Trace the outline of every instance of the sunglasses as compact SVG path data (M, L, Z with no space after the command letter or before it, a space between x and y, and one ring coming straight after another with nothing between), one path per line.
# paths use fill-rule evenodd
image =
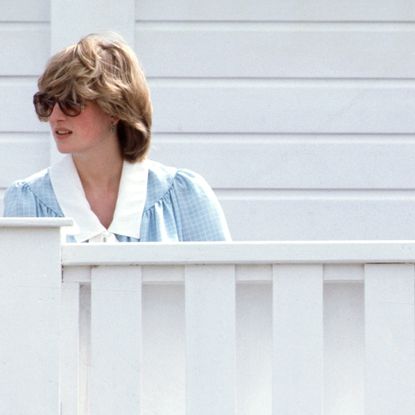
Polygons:
M37 92L33 97L33 101L36 112L39 118L48 118L51 114L56 103L60 106L59 107L64 114L71 117L75 117L79 115L84 108L84 102L74 101L70 99L59 100L54 97L52 97L45 93Z

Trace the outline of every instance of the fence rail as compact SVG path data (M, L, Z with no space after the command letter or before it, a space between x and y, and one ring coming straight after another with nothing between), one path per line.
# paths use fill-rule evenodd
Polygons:
M60 227L69 224L64 220L4 220L0 221L1 270L0 287L4 294L0 306L3 319L1 334L1 361L7 374L0 377L0 413L56 415L61 410L63 415L148 414L226 415L235 414L389 414L412 415L415 411L415 268L415 241L274 242L87 245L60 244Z

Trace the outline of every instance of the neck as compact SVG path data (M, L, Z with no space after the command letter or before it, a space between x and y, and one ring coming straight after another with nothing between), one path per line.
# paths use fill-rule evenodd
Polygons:
M118 187L121 178L123 163L121 155L118 150L101 154L95 153L91 155L87 155L71 154L82 184L85 190L88 188L103 189L113 188L114 186Z

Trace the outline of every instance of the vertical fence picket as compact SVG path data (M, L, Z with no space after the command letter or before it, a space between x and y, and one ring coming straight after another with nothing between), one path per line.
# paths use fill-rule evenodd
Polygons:
M65 282L65 278L71 273L76 272L76 268L71 268L64 271L64 281L62 285L62 306L61 304L62 316L61 353L61 368L60 372L61 378L61 399L62 415L78 415L79 401L79 318L80 302L79 304L80 288L78 282Z
M323 271L321 265L274 265L273 297L273 415L281 414L288 415L294 414L313 415L322 413L323 379Z
M6 218L0 220L0 314L1 318L0 331L0 361L1 365L0 388L0 414L56 415L60 411L59 384L59 373L61 297L60 231L58 226L69 224L62 221L54 220L37 221L33 219L23 219Z
M91 364L90 387L90 415L132 414L139 415L141 411L141 357L142 351L141 269L137 267L102 267L92 269L91 282Z
M235 270L232 265L212 266L195 265L186 267L185 274L186 341L187 365L186 369L187 397L187 415L231 415L235 413L235 386L236 382L235 365L236 356L235 345Z
M401 415L413 415L415 411L415 351L414 280L414 266L410 264L388 264L365 266L365 323L366 331L365 335L366 351L366 415L388 415L395 412Z

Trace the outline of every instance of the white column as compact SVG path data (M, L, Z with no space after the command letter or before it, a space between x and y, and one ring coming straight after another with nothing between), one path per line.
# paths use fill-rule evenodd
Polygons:
M134 48L135 14L135 0L53 0L51 3L51 47L52 53L54 53L70 44L77 42L81 37L93 32L114 31L122 35L130 46Z
M0 219L0 331L0 358L1 366L0 387L0 414L56 415L60 412L59 391L59 365L61 288L60 225L69 220L44 219Z
M313 415L322 413L323 383L323 272L321 265L282 265L274 267L273 314L273 415Z
M185 276L186 340L186 351L187 415L231 415L236 413L235 402L236 398L235 389L236 382L235 365L236 356L235 341L235 271L233 266L226 265L220 266L210 266L196 265L186 267Z
M66 47L79 41L80 38L90 33L105 32L111 31L116 32L122 36L130 46L134 49L135 34L135 0L51 0L51 53L53 54ZM52 163L60 159L61 156L56 149L52 137L50 143L50 155Z
M141 267L99 267L92 270L91 279L91 364L90 387L90 415L134 414L139 415L141 411L142 357L142 320L141 291Z
M381 265L366 265L365 270L365 300L366 352L366 415L388 415L394 413L401 415L413 415L415 411L415 327L414 304L414 266L410 264L383 264Z

